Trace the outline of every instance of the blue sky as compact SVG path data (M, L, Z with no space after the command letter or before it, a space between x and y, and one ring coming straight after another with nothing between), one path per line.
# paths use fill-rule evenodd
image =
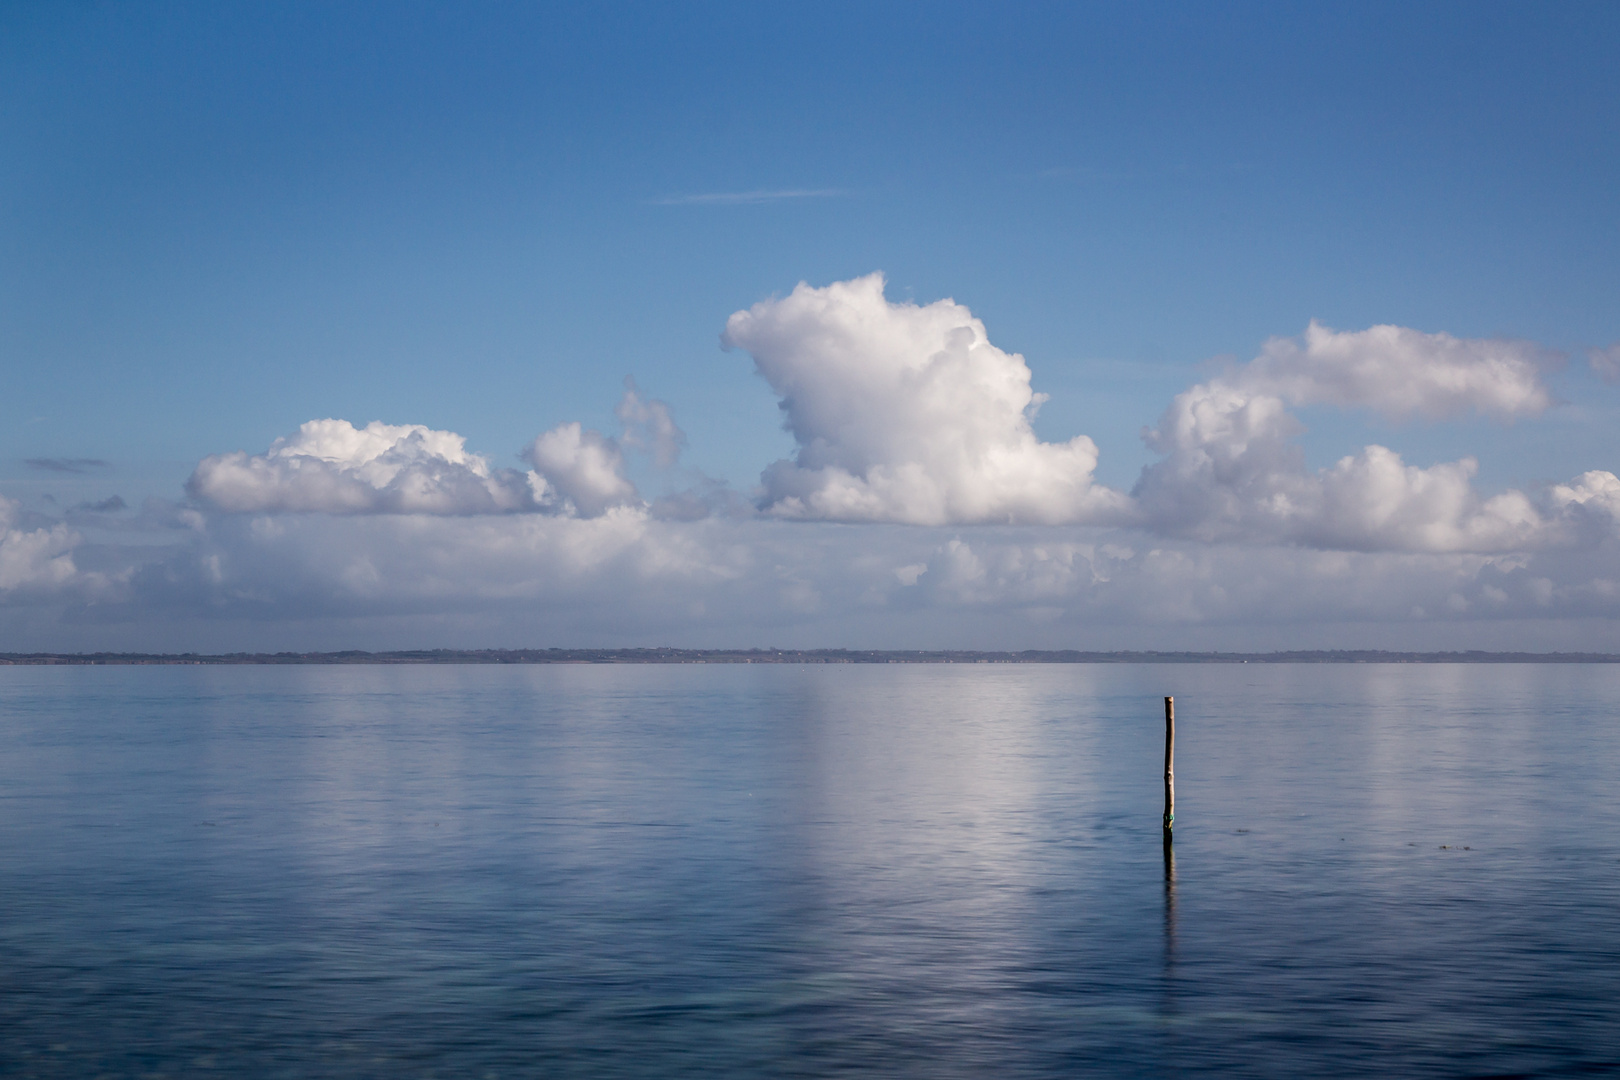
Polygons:
M1553 406L1522 414L1413 421L1319 400L1294 402L1306 463L1317 470L1376 442L1423 466L1473 456L1480 497L1615 468L1617 386L1597 378L1586 351L1620 341L1620 13L1612 4L1432 4L206 5L15 5L0 16L0 493L17 505L15 529L78 528L75 568L124 574L115 548L173 547L176 537L132 523L147 498L207 512L183 486L203 458L238 450L257 455L307 421L330 418L452 431L502 469L541 433L575 421L613 437L625 376L667 406L687 438L680 470L668 474L629 454L623 467L648 498L707 477L760 504L761 470L799 449L751 352L718 346L729 315L765 299L883 271L889 302L957 300L1032 371L1041 441L1096 440L1096 481L1126 491L1160 455L1141 440L1178 393L1315 321L1345 332L1386 324L1465 339L1522 339L1566 358L1543 369ZM70 646L126 633L81 627L75 596L30 600L18 636ZM383 632L335 629L262 612L240 615L243 641ZM480 620L475 604L457 609L458 633L527 637L552 625ZM62 508L119 495L131 522L67 523ZM687 631L673 618L590 631L615 640ZM854 626L826 607L802 632L827 645ZM975 523L946 515L934 550ZM174 642L188 641L192 616L172 614ZM36 463L105 462L72 473ZM1175 636L1199 620L1140 633Z

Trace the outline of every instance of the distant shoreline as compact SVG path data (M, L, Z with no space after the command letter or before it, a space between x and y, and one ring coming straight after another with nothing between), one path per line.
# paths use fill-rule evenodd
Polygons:
M1376 650L1303 650L1263 653L1037 650L1010 652L963 650L929 650L925 651L816 649L807 650L638 648L634 649L567 649L358 651L203 654L89 653L0 653L0 666L192 665L513 664L961 664L1304 663L1560 663L1620 663L1620 654L1500 652L1399 652Z

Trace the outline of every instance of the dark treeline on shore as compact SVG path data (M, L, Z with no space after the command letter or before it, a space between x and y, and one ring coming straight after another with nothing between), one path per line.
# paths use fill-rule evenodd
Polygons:
M960 650L923 651L816 649L811 650L634 648L628 649L552 649L363 651L200 654L88 653L0 653L0 665L125 665L370 664L598 664L761 663L766 664L1003 663L1620 663L1620 654L1497 652L1399 652L1376 650L1306 650L1260 653L1127 651L1101 652L1028 650L1016 652Z

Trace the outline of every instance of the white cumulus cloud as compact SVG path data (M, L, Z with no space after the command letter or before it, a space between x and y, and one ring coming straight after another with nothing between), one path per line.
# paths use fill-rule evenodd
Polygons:
M920 524L1117 522L1130 516L1129 501L1123 494L1093 482L1098 447L1085 435L1063 443L1041 442L1030 421L1042 398L1031 390L1031 373L1023 358L991 345L984 326L966 307L948 299L922 306L887 301L881 273L817 288L802 283L786 298L765 301L729 317L722 342L746 350L780 398L786 426L799 445L795 458L772 464L763 475L765 511L786 518Z
M1471 486L1478 463L1472 458L1426 467L1407 465L1393 449L1371 444L1326 470L1310 471L1294 438L1305 429L1288 407L1315 404L1372 409L1392 419L1451 417L1470 412L1506 419L1543 412L1553 400L1540 375L1546 355L1528 343L1465 339L1385 325L1349 334L1312 323L1301 340L1271 339L1255 360L1176 396L1157 427L1144 433L1149 446L1167 456L1145 469L1134 491L1150 529L1209 541L1292 542L1327 549L1449 552L1522 550L1563 540L1563 524L1523 492L1510 491L1486 498Z
M1229 378L1249 392L1275 395L1293 405L1327 404L1343 408L1366 407L1396 421L1418 416L1439 420L1472 412L1501 419L1538 415L1553 402L1540 373L1554 357L1531 342L1496 339L1468 339L1385 324L1354 332L1334 331L1313 320L1300 339L1276 337L1264 343L1260 355Z
M617 507L643 504L634 484L625 474L624 445L649 454L660 467L673 464L686 440L663 401L643 399L632 382L616 411L626 430L623 442L571 421L540 434L521 454L531 471L493 467L485 456L466 450L464 437L418 424L393 425L375 421L360 429L342 419L312 420L256 456L240 451L210 456L199 463L187 484L188 494L209 508L234 513L313 512L332 514L415 514L453 516L537 512L592 518Z
M18 526L18 505L0 495L0 595L50 591L78 583L82 576L74 563L72 552L82 541L80 534L65 524L56 523L33 529Z
M1620 479L1613 472L1592 469L1566 484L1556 485L1549 492L1548 501L1553 510L1568 524L1578 537L1589 545L1607 539L1620 539Z
M514 469L493 469L483 456L466 451L463 436L418 425L391 425L375 421L360 429L341 419L324 419L305 422L295 434L276 439L266 453L253 456L241 451L205 457L186 485L192 497L221 511L240 512L410 513L448 515L498 513L537 508L537 501L529 478Z
M618 441L571 421L543 433L524 452L524 456L534 467L539 498L547 504L557 501L580 517L599 517L612 507L639 505L641 501L634 485L624 474L624 457Z

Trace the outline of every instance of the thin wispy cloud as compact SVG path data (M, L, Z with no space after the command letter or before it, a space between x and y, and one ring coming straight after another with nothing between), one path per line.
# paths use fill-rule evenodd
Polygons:
M743 205L795 200L845 197L848 193L841 189L826 188L822 189L783 189L701 193L664 196L651 200L652 205Z
M1038 170L1033 174L1039 180L1106 181L1138 180L1142 181L1194 176L1226 176L1256 172L1258 166L1248 162L1207 163L1194 161L1170 165L1127 168L1105 168L1082 165L1055 166Z
M1588 358L1593 371L1606 382L1615 383L1620 381L1620 341L1603 348L1594 348L1588 351Z
M1142 175L1139 171L1123 170L1112 170L1086 166L1058 166L1039 170L1034 174L1038 179L1049 180L1057 179L1100 180L1138 179Z
M35 469L52 472L82 474L94 471L106 471L112 468L110 463L101 459L79 458L27 458L24 463Z

